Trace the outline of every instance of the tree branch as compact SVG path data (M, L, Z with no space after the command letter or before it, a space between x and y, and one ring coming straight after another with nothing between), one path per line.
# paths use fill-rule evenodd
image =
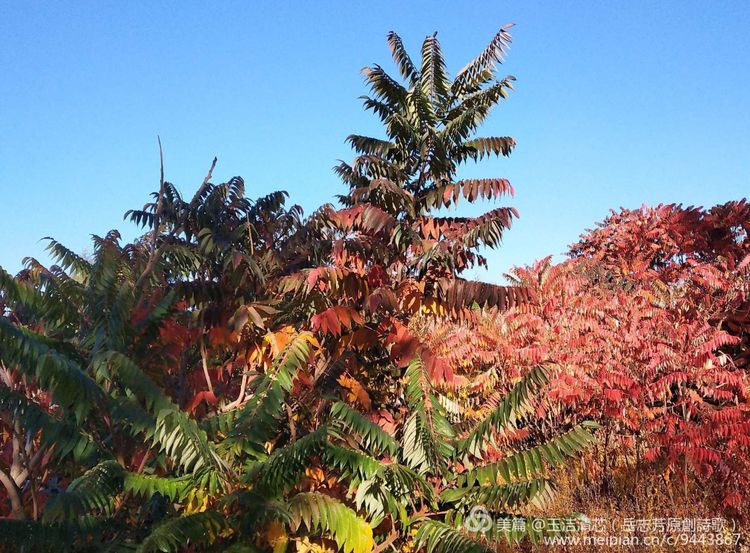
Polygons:
M200 347L200 351L203 371L209 392L213 392L213 387L210 376L207 357L207 353L205 345L205 337L201 328Z
M157 261L159 250L156 245L156 241L161 230L161 216L163 208L163 204L165 189L163 150L159 135L157 137L160 160L160 187L154 217L154 226L151 238L151 251L146 266L144 270L135 283L135 289L139 288L152 271Z
M0 483L2 483L7 493L11 503L11 517L15 519L21 520L25 518L25 512L21 498L22 492L8 472L4 468L0 467Z
M152 250L146 267L136 282L135 287L138 288L152 271L161 254L161 248L156 247L156 240L161 230L161 216L163 208L163 199L165 188L163 158L162 147L159 138L160 164L160 190L154 220L154 230L152 236ZM217 158L215 156L211 165L200 187L189 204L189 208L194 208L197 204L203 192L208 185L217 162ZM171 230L168 238L171 239L177 233L177 226L174 226Z
M207 174L198 190L195 194L189 205L191 209L196 206L200 200L201 195L203 194L210 181L212 177L212 173L217 163L217 157L214 157L211 165Z
M398 533L394 530L392 530L386 540L377 546L372 550L372 553L381 553L387 549L392 544L393 544L398 537Z

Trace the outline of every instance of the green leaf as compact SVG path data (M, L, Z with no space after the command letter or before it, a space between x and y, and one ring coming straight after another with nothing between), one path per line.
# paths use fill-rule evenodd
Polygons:
M301 493L294 496L289 503L292 530L296 532L303 526L312 532L320 532L331 536L344 553L370 553L374 545L372 527L349 508L331 497L317 493Z
M191 545L197 546L210 545L216 542L221 531L227 527L227 522L221 514L211 511L206 511L179 517L169 518L157 525L143 542L137 548L136 553L164 552L165 553L181 551Z

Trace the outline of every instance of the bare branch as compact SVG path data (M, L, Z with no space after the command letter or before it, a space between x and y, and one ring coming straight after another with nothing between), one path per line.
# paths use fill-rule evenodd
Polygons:
M191 208L196 206L199 201L201 197L209 183L212 176L213 171L217 163L217 157L214 157L211 165L207 174L198 190L189 204Z
M165 191L164 166L162 143L159 136L157 136L160 160L160 186L154 218L154 226L151 238L151 250L148 261L144 270L135 283L135 288L139 288L143 283L152 271L156 263L158 256L158 249L156 245L156 241L161 230L161 222L160 220L163 208L163 203Z
M134 286L138 288L145 280L152 271L161 254L161 249L156 246L156 241L161 231L161 217L163 206L164 186L165 188L162 146L159 138L159 145L161 166L160 191L157 203L154 221L154 230L152 236L152 250L146 267ZM208 185L217 162L217 158L215 156L208 171L199 189L194 196L189 205L192 209L198 202L203 192ZM171 229L168 239L174 237L177 231L177 225Z
M205 345L205 337L202 332L200 339L200 351L203 371L204 375L207 385L209 391L213 393L213 387L209 371L207 356L207 353Z

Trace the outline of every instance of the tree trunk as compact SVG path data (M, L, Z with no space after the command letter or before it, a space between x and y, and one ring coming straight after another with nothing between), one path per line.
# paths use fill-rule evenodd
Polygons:
M0 467L0 483L2 483L7 493L11 503L11 518L20 520L25 518L25 512L21 496L21 491L9 473Z

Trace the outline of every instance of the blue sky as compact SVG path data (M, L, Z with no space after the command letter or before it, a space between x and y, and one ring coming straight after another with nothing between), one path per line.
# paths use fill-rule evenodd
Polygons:
M137 234L121 217L127 209L141 206L158 186L157 133L164 144L166 176L188 195L199 185L214 155L219 158L215 181L242 175L252 197L283 188L308 212L343 190L331 169L336 160L352 157L343 139L350 133L378 134L375 118L362 110L358 97L366 92L358 70L373 61L392 68L384 36L395 29L416 56L423 37L437 30L451 70L455 72L481 50L502 24L515 21L513 49L502 71L517 76L516 92L492 116L483 133L515 136L519 146L512 157L468 167L463 176L506 176L514 183L521 218L507 235L502 249L490 254L490 272L471 275L495 281L512 265L529 263L548 254L559 254L612 208L675 202L706 206L747 196L750 189L750 2L649 1L595 2L395 2L31 2L5 3L0 21L0 199L0 265L15 273L25 255L43 257L42 236L51 235L79 252L88 248L90 234L120 228L127 239Z

